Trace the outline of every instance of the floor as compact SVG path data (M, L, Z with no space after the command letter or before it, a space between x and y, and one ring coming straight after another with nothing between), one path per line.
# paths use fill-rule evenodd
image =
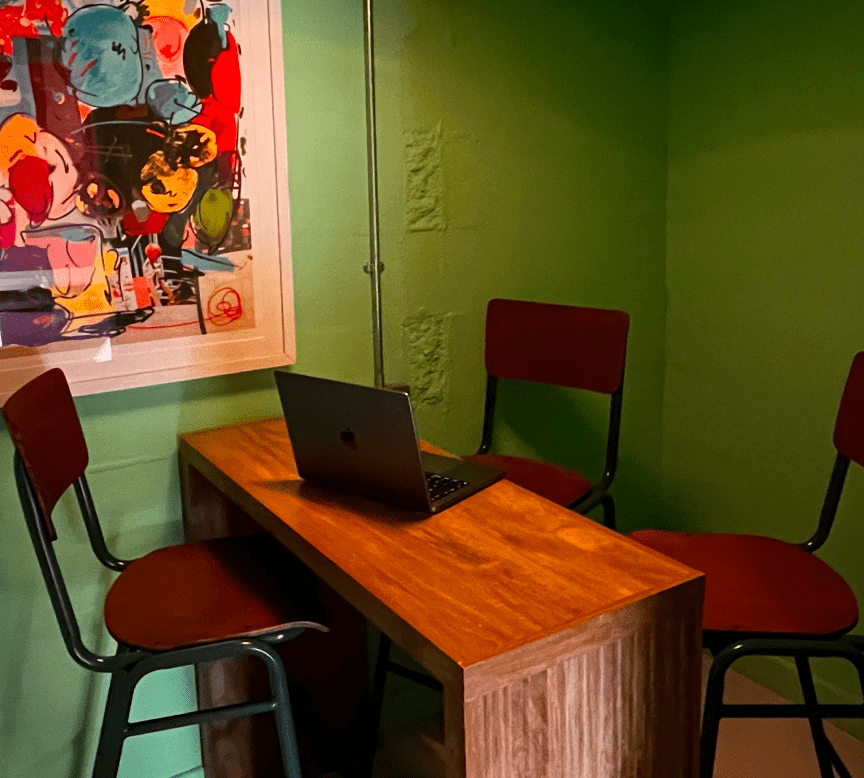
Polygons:
M714 778L820 778L807 721L766 719L760 721L726 720L722 723ZM441 778L443 731L440 718L434 716L411 728L395 731L385 738L379 753L375 778ZM830 724L826 724L826 731L854 778L864 778L864 743ZM726 702L774 703L783 700L755 682L737 673L730 673L727 679ZM703 681L707 674L707 659L703 668Z
M722 721L714 778L820 778L808 723L803 720L764 719L759 721L729 720ZM724 701L731 703L776 703L784 700L759 684L737 673L729 673ZM864 778L864 743L827 722L825 731L854 778ZM703 665L703 689L708 665L706 661Z
M722 723L714 778L820 778L806 721L782 720L765 720L759 721L727 720ZM443 729L440 717L432 715L413 727L394 730L382 743L376 767L375 778L441 778ZM738 703L775 703L783 700L749 678L733 672L727 678L726 701ZM828 734L854 778L864 778L864 743L830 724L825 724ZM199 769L184 773L176 778L200 778L204 774ZM318 778L344 778L334 772ZM707 674L708 662L703 663L703 682ZM429 705L429 699L419 699L419 705Z

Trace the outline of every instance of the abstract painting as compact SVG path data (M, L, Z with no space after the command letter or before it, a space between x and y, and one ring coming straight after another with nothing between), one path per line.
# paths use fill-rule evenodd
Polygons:
M279 9L266 0L215 2L208 0L147 0L118 3L83 0L0 0L0 392L48 365L61 365L83 392L283 364L293 359L293 340Z

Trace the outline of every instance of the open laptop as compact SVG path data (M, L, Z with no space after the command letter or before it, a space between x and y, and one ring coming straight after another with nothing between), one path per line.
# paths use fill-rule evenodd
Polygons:
M309 482L365 497L400 508L432 514L451 506L502 478L504 473L496 468L420 451L409 396L403 392L341 382L277 370L275 376L299 475Z

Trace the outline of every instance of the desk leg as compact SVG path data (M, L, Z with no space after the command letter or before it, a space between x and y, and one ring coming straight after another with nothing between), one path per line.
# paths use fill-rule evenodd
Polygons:
M444 685L443 701L444 705L444 760L445 778L466 778L466 729L464 687L462 683L453 683Z
M360 718L364 707L368 674L364 618L332 589L319 580L318 599L331 632L324 634L311 630L277 648L287 672L305 776L313 776L328 770L337 769L360 753ZM281 778L283 772L273 716L262 715L201 726L202 758L207 778ZM180 471L186 541L260 533L262 528L181 457ZM229 660L196 667L196 683L199 707L239 702L269 694L269 683L264 668L249 660Z
M264 717L257 717L261 722L249 717L222 723L200 725L202 760L207 778L226 778L230 774L249 777L261 771L252 754L258 750L266 762L272 763L274 754L278 758L278 740L274 740L275 728L271 726L264 732L259 731ZM246 516L181 457L180 462L180 476L183 507L184 535L187 543L221 537L252 534L259 530ZM198 706L202 708L248 700L252 694L254 664L245 659L215 662L195 668Z
M180 457L180 481L183 512L184 534L187 542L223 537L248 535L262 532L261 527L232 502L197 470Z
M464 711L466 778L516 778L541 775L550 778L696 778L700 703L702 578L553 636L466 670ZM445 747L450 755L449 734L445 708ZM448 766L447 778L459 775L457 768Z

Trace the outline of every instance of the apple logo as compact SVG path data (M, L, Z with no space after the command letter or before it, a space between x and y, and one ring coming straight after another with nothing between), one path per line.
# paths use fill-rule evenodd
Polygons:
M352 450L357 450L357 445L355 433L349 429L343 430L340 434L340 439L345 446Z

